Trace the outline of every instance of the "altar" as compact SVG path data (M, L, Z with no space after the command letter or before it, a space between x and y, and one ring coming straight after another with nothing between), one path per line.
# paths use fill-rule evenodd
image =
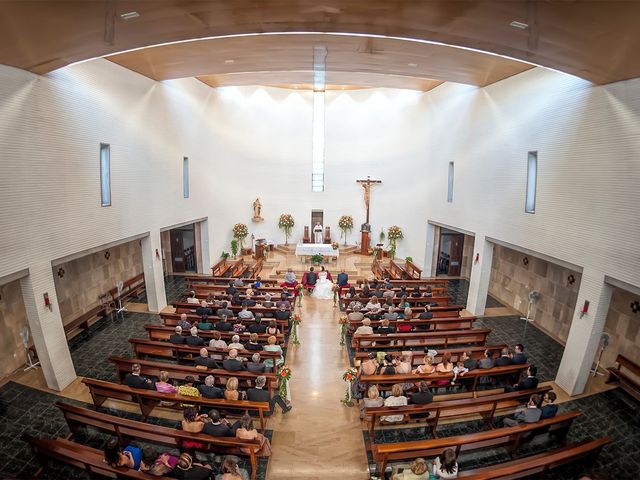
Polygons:
M300 257L304 261L306 257L309 257L317 254L321 254L324 258L331 257L339 258L339 249L334 249L331 244L325 244L309 243L305 244L301 243L297 243L295 251L295 256Z

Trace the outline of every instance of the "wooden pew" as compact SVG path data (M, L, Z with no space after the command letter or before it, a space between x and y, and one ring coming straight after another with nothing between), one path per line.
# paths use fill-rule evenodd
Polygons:
M375 426L380 423L380 417L403 414L405 418L401 423L406 423L410 421L423 422L430 428L433 437L437 439L437 428L441 420L447 420L474 415L480 415L489 429L494 429L493 422L496 411L515 408L527 401L532 394L538 394L543 395L552 389L549 385L534 389L489 395L476 398L470 398L435 401L429 404L392 407L370 407L365 409L365 416L369 418L368 425L370 442L373 443ZM429 417L419 417L427 412Z
M483 358L485 349L490 349L494 357L500 354L502 348L508 348L508 344L496 344L498 345L484 346L473 346L461 348L443 349L438 349L437 354L434 358L434 364L441 362L444 354L448 352L451 356L451 360L453 363L460 361L461 357L464 352L471 352L471 358L476 359ZM412 354L412 365L415 367L422 364L426 353L422 351L408 351L407 354ZM355 362L361 362L367 358L368 354L367 352L359 352L355 354ZM386 351L385 353L395 356L400 356L405 353L401 351Z
M145 288L144 272L134 277L123 282L123 289L120 295L120 299L123 301L130 297L137 297ZM113 287L115 288L110 289L108 293L115 302L118 298L118 292L117 287Z
M104 462L104 451L96 449L73 442L69 440L60 438L56 439L38 438L23 432L21 437L22 441L29 443L34 455L41 465L43 469L47 467L50 459L64 463L89 472L90 478L110 478L144 480L152 478L160 480L171 480L171 477L161 476L151 477L146 473L127 468L113 468Z
M533 423L495 429L485 432L435 439L374 445L372 449L374 459L378 464L379 472L384 472L389 461L406 460L421 457L431 458L440 455L445 449L453 448L458 456L461 452L475 451L487 448L506 447L511 454L512 458L516 456L523 439L528 439L535 434L551 432L563 443L574 420L581 415L581 411L572 411Z
M390 279L390 283L394 285L404 285L408 287L410 286L425 285L432 285L430 286L439 285L448 287L449 280L445 279L431 278L425 278L421 279L406 279L402 280L396 279Z
M114 399L139 404L142 418L145 422L153 409L159 406L166 408L176 408L181 409L180 405L184 403L206 409L229 410L248 414L255 416L252 412L258 412L261 430L265 429L265 416L268 416L270 409L268 402L257 402L238 400L213 399L202 397L188 397L177 394L164 394L153 390L133 388L125 385L84 377L82 381L89 389L94 405L98 407L102 406L107 399ZM168 403L175 403L175 407L167 406Z
M145 324L144 327L147 331L150 339L160 341L168 341L171 335L175 333L175 327L155 324ZM213 330L198 330L198 335L206 341L207 341L213 338ZM228 342L235 333L233 332L220 332L221 338ZM269 334L258 334L258 343L266 345ZM246 332L239 335L242 342L248 343L250 334ZM275 335L277 343L282 345L284 341L284 335L281 333ZM183 331L183 336L189 336L191 333Z
M378 259L374 259L372 263L372 272L376 278L381 279L382 279L387 276L391 276L387 270Z
M188 275L184 277L185 281L188 286L203 285L219 285L225 288L227 287L229 282L237 279L230 277L225 277L218 275L210 276L212 275ZM266 284L275 285L279 283L279 281L275 279L263 279L261 283ZM242 278L243 282L249 285L253 284L257 280L254 276L250 278Z
M276 388L277 376L273 373L256 373L245 371L229 371L222 369L200 369L194 366L182 365L165 362L159 362L148 360L125 357L114 356L110 356L109 359L115 366L117 375L121 382L122 382L127 374L132 372L132 366L137 363L141 366L141 375L158 378L160 371L167 371L170 379L175 380L184 381L187 376L191 376L203 382L206 376L213 375L215 378L216 385L225 387L227 379L233 377L237 377L240 385L246 388L253 386L257 377L261 375L266 376L266 382L265 389L267 389L272 397Z
M432 295L448 295L448 288L443 286L430 286ZM409 297L413 292L415 287L418 287L422 295L427 291L425 286L417 286L412 286L406 290L406 295ZM400 286L395 286L390 289L395 293L395 297L393 298L399 299L402 295L398 293L402 291ZM363 289L361 287L354 287L356 294L361 294ZM379 288L383 293L389 289L385 288ZM373 292L374 290L370 288L370 291Z
M607 368L608 376L606 383L610 383L614 381L618 381L620 386L631 395L638 400L640 400L640 366L621 354L618 354L615 361L617 366ZM627 370L633 377L621 370L623 369Z
M223 258L211 267L211 274L213 277L220 276L218 277L223 277L227 269L230 268L226 258ZM186 278L187 283L190 282Z
M164 325L173 327L177 326L182 314L162 312L159 314ZM262 324L267 325L272 321L275 321L279 330L283 333L287 333L288 329L288 320L280 320L270 317L263 317ZM228 320L234 323L241 321L242 324L247 326L255 323L255 319L240 319L237 317L228 318ZM202 319L198 315L189 313L187 316L187 320L192 323L195 321L198 322ZM207 317L212 324L222 319L219 317L214 315Z
M201 347L193 347L182 344L175 344L164 341L157 341L141 338L129 338L129 341L137 358L144 359L148 355L173 359L179 362L183 361L192 362L198 357ZM238 350L238 356L249 361L254 353L259 353L262 361L266 359L271 359L275 362L280 356L278 352L274 352L262 350L258 351ZM205 347L210 354L219 354L220 358L226 356L229 349Z
M62 413L72 434L71 440L78 433L81 428L91 427L116 436L120 445L123 447L129 444L131 440L138 440L170 446L182 451L183 442L197 442L203 446L197 450L207 453L229 454L249 456L251 467L251 478L255 480L257 468L256 453L261 449L259 440L246 440L229 437L216 437L202 433L191 433L180 430L122 418L60 402L54 404ZM250 454L243 453L240 448L248 449Z
M423 380L431 383L440 380L450 380L454 377L452 373L438 373L428 374L405 374L383 375L361 375L359 382L366 390L369 385L377 385L380 390L390 390L393 385L397 383L402 384L415 384ZM499 378L514 375L518 376L527 370L528 365L524 364L522 365L514 365L495 367L488 369L478 369L472 370L466 373L463 378L466 380L473 380L472 384L467 387L468 391L477 392L480 377L495 377Z
M447 306L443 306L431 307L429 311L432 313L434 318L450 317L460 315L460 312L466 308L461 305L449 305ZM426 307L413 307L412 305L411 309L414 314L418 314L422 312L426 311ZM405 308L394 308L393 311L397 313L403 313ZM347 314L353 312L348 307L345 311ZM364 308L359 311L365 315L367 312ZM386 309L385 311L382 313L386 313Z
M249 265L244 263L244 258L240 257L232 266L230 270L230 276L235 278L242 277L249 270Z
M352 338L352 345L356 352L363 350L382 350L391 348L400 349L423 347L429 347L438 346L442 348L446 348L451 345L485 345L487 336L491 333L491 329L470 329L468 330L451 330L420 332L397 333L382 335L378 334L364 335L354 335ZM367 345L367 343L378 341L388 343L385 345ZM361 343L365 343L364 347Z
M468 317L438 317L430 319L421 319L415 318L399 322L398 320L389 321L389 326L396 328L398 324L404 325L408 325L423 329L418 331L449 330L457 330L472 329L474 323L478 318L474 316ZM362 320L349 320L349 330L353 331L358 327L362 325ZM371 324L374 329L382 324L382 320L370 320Z
M64 325L64 330L67 337L69 337L69 334L73 332L78 329L83 330L89 328L89 321L94 320L98 320L107 316L107 307L104 305L97 305L88 311L82 314L74 319L70 322Z
M172 305L176 310L176 313L195 313L195 310L199 305L190 304L185 302L173 302ZM254 313L269 314L274 314L278 309L274 307L264 307L256 305L257 306L247 308ZM239 312L243 308L239 305L230 305L229 308L231 310L235 313ZM293 299L288 301L293 302ZM432 308L438 308L437 306Z
M422 270L415 265L412 261L406 259L405 264L405 270L408 274L411 280L412 279L417 280L421 279L422 271Z
M546 478L545 473L560 466L582 460L587 464L594 462L602 448L612 440L608 437L603 437L592 441L587 440L547 452L511 461L458 473L458 477L470 480L511 479L528 478L537 473L540 478Z
M408 279L410 275L406 272L404 268L403 268L392 260L390 260L389 266L388 270L391 275L392 280L393 279Z

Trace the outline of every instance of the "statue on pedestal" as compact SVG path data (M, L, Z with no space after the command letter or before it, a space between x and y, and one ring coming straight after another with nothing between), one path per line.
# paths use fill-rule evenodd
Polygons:
M253 215L252 221L255 222L260 222L264 220L261 216L261 203L258 197L253 203L254 217Z

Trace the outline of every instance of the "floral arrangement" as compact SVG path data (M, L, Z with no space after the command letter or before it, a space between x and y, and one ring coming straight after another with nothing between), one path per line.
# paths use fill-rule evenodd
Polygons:
M331 247L332 245L333 250L337 250L339 247L339 246L338 242L334 242L336 241L332 242Z
M352 399L352 393L353 383L357 381L357 369L353 367L349 367L345 372L342 377L347 384L345 396L341 401L344 405L349 406L353 406Z
M340 345L344 345L345 343L346 335L349 325L349 323L348 319L346 315L342 315L339 319L340 331Z
M310 259L313 263L319 264L323 262L324 257L322 254L318 253L311 256Z
M301 321L301 319L299 314L295 314L292 319L291 321L292 325L291 338L293 344L298 345L300 344L298 336L298 328Z
M347 234L353 229L354 225L353 218L348 215L342 215L339 220L338 225L344 236L344 245L347 246Z
M240 249L240 253L242 250L244 240L248 235L248 228L246 224L238 223L234 225L232 230L234 238L238 240Z
M399 226L394 225L394 226L389 227L387 235L389 240L390 246L389 250L391 258L394 258L397 248L397 241L403 239L403 232Z
M296 292L296 296L298 299L298 306L301 307L303 294L304 290L304 286L303 285L299 283L295 288ZM295 297L293 303L295 304Z
M279 218L278 227L283 230L285 234L285 245L288 245L288 239L291 235L292 230L295 224L294 220L291 214L281 214Z
M288 387L288 383L291 379L292 373L291 369L286 365L283 365L278 372L278 377L280 380L279 393L282 398L286 398L287 394Z

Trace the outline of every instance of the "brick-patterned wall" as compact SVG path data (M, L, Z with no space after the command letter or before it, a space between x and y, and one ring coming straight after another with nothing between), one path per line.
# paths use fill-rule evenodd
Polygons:
M566 342L580 285L581 274L548 261L525 254L496 244L494 251L489 290L490 294L525 315L528 307L528 293L533 290L539 291L540 296L534 305L533 317L536 325L540 327L562 342ZM568 281L569 275L573 275L575 281L572 285ZM528 263L522 262L526 256Z
M53 267L54 280L61 314L64 324L68 323L79 315L100 303L99 295L106 293L120 280L125 281L143 272L143 265L141 251L140 240L130 242L112 247Z
M22 340L20 334L21 329L28 324L27 316L25 309L19 280L17 280L0 286L0 333L0 373L0 377L6 376L21 366L25 364L25 355Z
M602 357L602 365L606 367L614 365L616 354L622 354L640 365L640 312L634 313L630 307L633 302L640 302L640 296L618 288L614 287L608 313L605 324L604 331L610 335L610 342Z

